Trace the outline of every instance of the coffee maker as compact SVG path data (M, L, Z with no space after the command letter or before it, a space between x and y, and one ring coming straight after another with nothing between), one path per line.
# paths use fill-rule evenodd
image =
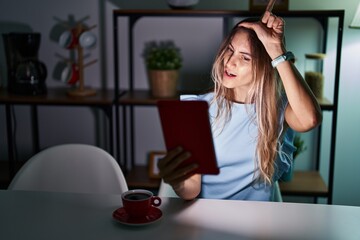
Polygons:
M12 32L14 33L3 34L5 53L7 62L8 82L8 91L11 93L23 95L40 95L46 93L46 85L45 81L47 76L46 66L42 62L38 60L38 52L40 45L40 41L41 37L40 33L24 33Z

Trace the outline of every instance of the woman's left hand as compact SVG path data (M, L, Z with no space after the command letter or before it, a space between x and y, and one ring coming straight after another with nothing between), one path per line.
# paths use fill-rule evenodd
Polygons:
M285 48L283 43L284 33L284 29L285 23L283 19L273 14L269 11L266 11L260 21L256 22L244 22L237 25L254 30L255 32L267 51L270 57L273 59L284 53L285 53Z

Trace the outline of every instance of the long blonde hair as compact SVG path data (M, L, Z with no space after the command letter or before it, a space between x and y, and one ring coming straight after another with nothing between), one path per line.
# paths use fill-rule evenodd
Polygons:
M253 103L255 106L255 110L252 114L248 111L250 117L258 127L258 131L256 151L255 155L260 173L260 179L271 184L275 169L275 162L277 154L277 145L280 127L278 114L279 110L280 93L281 85L279 80L271 64L271 60L264 47L253 30L247 29L236 25L226 39L223 41L217 54L212 69L212 79L214 83L214 90L215 96L211 104L217 104L217 113L215 119L216 123L222 122L224 125L231 117L231 110L234 99L234 90L226 88L222 85L222 81L224 70L224 59L225 53L235 34L241 31L247 32L251 43L253 81L246 97L246 103ZM255 21L248 19L244 21Z

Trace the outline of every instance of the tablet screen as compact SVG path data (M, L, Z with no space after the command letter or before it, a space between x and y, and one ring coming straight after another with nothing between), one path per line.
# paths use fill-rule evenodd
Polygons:
M209 120L208 105L207 101L191 101L169 100L160 100L157 103L165 144L168 151L180 146L185 150L191 152L191 157L182 164L187 164L195 161L199 166L195 173L206 174L218 174L219 170L217 164L212 135L211 128Z

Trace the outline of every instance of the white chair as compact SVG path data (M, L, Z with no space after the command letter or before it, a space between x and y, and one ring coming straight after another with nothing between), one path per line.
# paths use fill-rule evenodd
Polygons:
M126 181L120 167L114 158L107 152L95 146L83 144L65 144L48 148L38 153L29 159L21 169L20 169L11 182L8 188L10 190L25 190L42 191L65 192L90 193L101 193L120 194L128 189Z

